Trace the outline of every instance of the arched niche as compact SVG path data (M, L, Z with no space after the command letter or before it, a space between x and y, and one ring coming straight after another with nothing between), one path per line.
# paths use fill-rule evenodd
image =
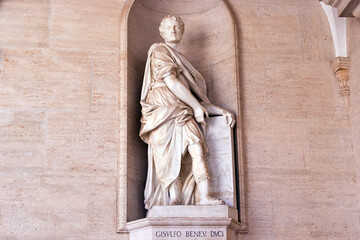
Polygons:
M119 103L120 145L118 162L117 225L119 232L126 232L126 223L146 217L143 200L143 194L147 171L147 147L138 136L140 125L141 110L139 102L143 76L148 49L153 43L162 41L158 29L161 19L168 14L177 14L185 21L185 31L181 45L181 51L194 66L202 73L206 80L208 89L208 96L213 103L231 111L236 114L237 120L235 131L235 137L236 171L238 179L238 200L239 221L243 226L244 231L246 231L246 217L244 171L244 160L242 147L241 126L240 91L238 61L237 31L235 21L228 3L224 0L127 0L124 6L120 21L120 84Z

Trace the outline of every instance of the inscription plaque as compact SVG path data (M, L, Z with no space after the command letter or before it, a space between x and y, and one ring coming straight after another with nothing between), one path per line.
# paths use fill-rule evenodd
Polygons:
M174 239L199 240L205 240L210 239L212 240L225 239L227 233L223 230L210 230L206 229L198 230L182 229L184 230L159 230L154 232L153 235L153 239L159 240L168 239Z

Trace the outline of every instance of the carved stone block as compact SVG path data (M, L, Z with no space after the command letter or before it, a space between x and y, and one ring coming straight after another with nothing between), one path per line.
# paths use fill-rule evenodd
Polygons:
M230 207L236 208L236 192L235 179L234 152L234 145L232 129L227 125L223 116L206 118L207 125L206 126L206 142L209 149L209 153L207 156L207 163L210 176L210 193L215 197L223 200Z
M336 57L331 63L331 67L337 79L338 79L341 86L340 94L343 96L348 96L350 93L350 89L348 84L349 76L350 62L350 58L348 57Z

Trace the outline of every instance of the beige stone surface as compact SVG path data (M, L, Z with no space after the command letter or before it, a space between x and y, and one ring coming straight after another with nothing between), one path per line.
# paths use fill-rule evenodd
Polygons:
M304 7L300 8L300 15L302 35L304 60L321 61L332 61L334 54L334 44L332 36L329 28L330 26L327 27L327 23L328 21L325 13L321 6L316 7Z
M2 194L0 194L1 208L1 221L0 236L4 239L47 239L51 238L62 239L71 237L78 239L86 239L87 231L87 193L89 190L87 178L71 177L58 177L48 176L38 177L34 176L30 177L23 177L2 177L1 184ZM7 192L5 196L3 192Z
M356 169L357 189L359 189L360 185L359 179L360 175L359 173L360 169L360 110L359 106L360 102L360 86L359 82L360 72L360 40L358 37L360 33L360 19L348 19L347 24L348 48L350 60L349 82L350 88L350 105L349 109L350 113L351 129L352 136L355 165ZM360 207L360 199L357 206Z
M8 176L15 175L21 175L23 171L34 173L35 172L44 172L45 150L45 130L46 126L44 113L33 113L15 112L3 110L0 110L0 175Z
M46 148L46 170L48 173L55 174L61 173L75 175L87 175L116 176L117 142L117 114L93 113L49 113L47 121L48 126L46 139L47 143Z
M345 118L346 111L339 95L337 95L338 85L337 81L330 68L328 62L320 62L316 64L312 62L303 62L299 61L283 62L278 62L267 63L265 70L266 92L266 104L268 116L279 117L298 118L315 118L324 119L329 117L336 118ZM283 82L278 80L283 78Z
M240 76L241 80L241 85L242 93L241 97L242 105L243 113L242 111L243 116L266 116L266 97L265 66L265 62L259 62L255 60L251 60L251 55L241 56L240 68L241 72ZM245 88L248 91L244 91ZM246 61L244 60L246 57Z
M0 154L1 158L0 185L0 239L97 239L101 238L114 239L118 237L115 231L115 197L116 178L115 174L116 158L111 160L111 155L104 153L108 146L116 146L116 134L112 135L115 139L108 135L102 136L107 140L101 140L98 131L105 132L105 128L91 129L91 117L86 117L86 123L73 125L78 127L73 128L81 138L80 142L85 140L83 133L87 131L90 135L98 134L94 139L98 145L95 149L104 148L102 162L96 164L86 162L87 160L96 161L96 156L90 159L86 159L82 166L88 172L82 173L80 169L76 170L72 169L63 169L67 167L66 160L59 160L60 167L55 170L51 161L46 162L46 158L53 159L51 149L46 149L45 142L51 146L54 140L52 127L53 117L43 113L12 112L2 110L0 124ZM75 138L67 137L58 140L59 145L65 141L73 141L66 144L65 148L74 147L83 148L77 144ZM106 166L106 161L114 164L107 173L100 166ZM66 129L62 126L62 135L66 136ZM81 161L80 156L75 154L76 160ZM70 153L70 148L62 151ZM81 128L89 123L90 127ZM58 156L65 156L60 152ZM106 119L112 119L108 115ZM114 151L116 157L116 147Z
M229 111L236 114L238 110L236 105L233 103L237 101L237 93L238 89L234 80L236 77L236 73L231 71L231 69L236 69L236 64L233 60L233 56L229 56L226 60L220 61L212 65L211 66L211 77L212 81L208 81L209 83L208 85L209 97L213 102L211 103L221 106ZM229 71L224 71L224 69L229 69ZM223 94L226 92L228 94Z
M1 61L0 98L0 106L4 108L33 109L60 110L88 110L90 107L90 86L91 64L91 58L90 53L67 50L57 50L44 48L34 49L13 48L11 49L3 49Z
M114 232L114 228L116 228L116 195L113 193L116 192L116 177L112 176L106 177L99 176L91 178L89 181L90 189L88 193L88 201L87 224L88 231L87 235L87 239L91 240L104 239L119 239L119 235Z
M31 0L27 1L15 0L7 0L1 1L0 20L0 47L44 47L48 46L49 36L49 17L50 1L46 0Z
M275 4L245 4L240 1L229 1L234 10L236 16L238 20L240 46L241 50L240 53L243 54L247 53L252 56L249 58L264 59L302 59L302 40L300 28L301 28L300 14L299 7L295 5L285 5L280 8Z
M109 0L105 1L91 0L80 0L76 1L66 0L51 0L50 37L50 47L71 48L75 48L97 50L119 50L119 18L124 0Z
M114 112L118 111L118 94L119 88L118 84L119 80L119 56L118 52L95 52L92 56L92 64L91 87L91 112Z
M354 167L353 144L351 137L352 130L347 115L346 103L338 92L338 83L330 67L330 62L333 52L331 43L323 37L330 36L330 28L323 20L324 15L315 16L320 9L309 1L297 1L302 7L287 1L288 7L280 9L298 9L300 23L298 32L302 40L298 42L300 58L288 56L293 52L286 50L287 54L278 54L282 51L269 52L275 48L259 51L263 56L256 55L257 47L253 35L246 36L256 27L254 18L269 18L261 23L264 30L258 30L259 34L267 34L266 28L273 23L270 19L279 1L266 1L268 5L262 3L252 4L246 0L246 7L254 9L252 18L246 17L249 12L236 15L239 23L241 43L240 50L241 56L242 96L247 164L247 191L249 234L238 239L358 239L359 229L357 196L358 182ZM278 26L272 33L277 34L299 18L294 14ZM237 1L230 1L233 7L241 4ZM235 12L241 12L241 6L234 8ZM269 11L261 11L265 6Z
M0 1L0 45L1 49L0 100L0 239L127 239L126 235L116 234L116 198L117 150L126 141L118 137L118 98L123 107L138 96L126 95L117 87L117 68L123 64L125 56L119 54L119 15L123 1L34 1L8 1ZM245 240L300 239L314 240L321 239L360 239L359 207L360 137L359 85L360 41L360 24L358 19L348 20L349 55L351 59L350 74L350 119L344 100L338 92L338 83L331 69L328 57L332 55L329 27L320 13L318 0L228 0L235 14L239 29L239 52L245 153L246 157L248 218L249 233L236 237ZM215 69L195 62L204 75L221 74L222 63ZM132 123L136 133L140 112L124 120ZM134 157L130 170L137 174L142 163ZM141 59L133 63L131 71L141 73ZM132 144L127 153L137 152L136 139L130 139ZM129 186L141 186L141 179L130 179ZM142 198L142 190L130 193L133 198ZM126 207L141 208L134 200ZM132 90L142 79L138 82L128 83ZM229 98L218 92L214 92L214 96ZM121 165L118 173L125 174L125 169ZM144 28L151 27L151 22L144 22ZM121 60L118 64L114 62L118 55ZM146 44L150 39L140 39ZM210 36L216 39L224 35ZM142 213L133 213L138 218Z

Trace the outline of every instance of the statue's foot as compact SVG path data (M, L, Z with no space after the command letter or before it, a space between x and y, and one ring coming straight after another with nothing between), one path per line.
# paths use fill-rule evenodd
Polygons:
M177 201L172 201L171 200L170 205L179 205L181 204Z
M203 197L199 200L199 204L202 205L221 205L225 204L223 200L218 199L208 196L204 197Z
M180 200L177 198L173 198L175 199L170 199L170 201L169 205L180 205Z

